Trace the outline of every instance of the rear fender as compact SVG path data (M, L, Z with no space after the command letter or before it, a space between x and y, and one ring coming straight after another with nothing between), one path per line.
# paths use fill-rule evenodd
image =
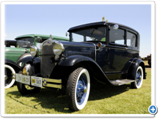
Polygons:
M140 66L143 68L143 79L147 79L146 78L145 66L143 61L144 60L142 60L138 58L136 59L134 59L131 63L131 65L128 72L129 75L128 76L129 79L132 79L130 78L134 79L134 77L131 77L130 73L131 75L131 71L133 73L136 73L132 71L136 71L136 69L139 65Z

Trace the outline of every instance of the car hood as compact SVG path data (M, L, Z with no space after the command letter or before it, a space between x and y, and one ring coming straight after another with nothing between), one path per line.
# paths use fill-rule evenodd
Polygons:
M64 49L64 54L67 58L68 57L72 55L85 55L83 56L89 57L95 60L96 51L95 50L95 44L94 43L86 42L60 42L64 45L65 51Z

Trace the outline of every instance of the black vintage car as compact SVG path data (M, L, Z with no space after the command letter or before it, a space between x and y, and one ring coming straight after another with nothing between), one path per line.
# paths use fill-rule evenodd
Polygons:
M47 40L43 42L40 56L42 58L37 57L39 49L35 46L31 46L30 51L33 57L26 57L19 61L24 63L25 67L19 73L15 75L19 92L23 95L31 93L37 93L41 87L48 87L62 89L65 85L66 89L66 96L67 94L69 108L74 111L80 110L84 108L87 102L89 96L90 88L91 81L95 79L102 82L116 86L125 85L123 84L131 83L131 86L138 89L142 86L143 81L146 77L145 69L143 61L139 59L140 39L139 33L135 30L127 26L119 24L102 21L102 22L91 23L77 26L73 27L68 30L69 34L70 40L69 42L58 41L54 41L51 37ZM31 89L27 89L26 84L33 88ZM40 37L38 41L42 41Z

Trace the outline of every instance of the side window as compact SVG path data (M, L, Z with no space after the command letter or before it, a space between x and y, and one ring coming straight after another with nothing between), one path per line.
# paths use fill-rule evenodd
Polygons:
M127 46L136 47L136 35L135 34L128 31L127 34Z
M77 42L83 42L84 40L83 39L83 35L77 34L78 33L73 33L72 36L72 41Z
M120 45L124 45L125 43L125 38L124 33L125 35L125 30L121 29L113 29L113 27L111 27L109 33L110 31L109 38L109 43L114 43Z

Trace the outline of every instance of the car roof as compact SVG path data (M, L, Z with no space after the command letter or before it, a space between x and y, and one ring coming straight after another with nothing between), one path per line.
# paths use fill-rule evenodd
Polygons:
M76 30L82 29L95 26L102 26L109 25L116 24L122 27L125 27L134 31L139 34L136 30L130 27L117 23L110 22L102 21L100 22L96 22L84 24L78 26L72 27L67 31L70 32Z
M22 35L15 38L17 40L21 38L30 37L40 37L44 39L50 38L50 35L46 35L38 34L25 34L27 35ZM51 36L55 39L57 39L69 41L69 39L67 38L62 37L58 36Z

